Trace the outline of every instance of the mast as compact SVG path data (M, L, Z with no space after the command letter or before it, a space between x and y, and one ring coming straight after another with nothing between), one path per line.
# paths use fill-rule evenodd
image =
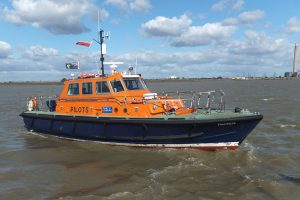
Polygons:
M103 33L105 32L101 29L99 32L100 48L100 54L101 54L100 58L101 64L101 68L102 76L104 76L104 61L103 48L102 50L103 46L104 38Z

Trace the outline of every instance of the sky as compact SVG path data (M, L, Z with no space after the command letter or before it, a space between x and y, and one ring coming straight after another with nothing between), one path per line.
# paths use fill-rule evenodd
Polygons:
M96 73L99 65L99 46L95 41L90 48L76 45L77 41L92 41L98 38L98 18L100 28L110 33L110 38L106 40L107 50L105 61L125 62L119 66L119 71L124 71L130 66L135 66L137 61L137 72L142 74L146 78L165 78L170 76L185 77L203 77L266 76L283 76L283 72L292 71L294 44L300 42L300 0L275 1L271 0L114 0L1 0L0 8L0 82L15 81L57 81L63 78L69 78L71 73ZM65 69L65 63L74 62L80 60L80 70L69 70ZM110 73L110 69L106 66L105 73Z

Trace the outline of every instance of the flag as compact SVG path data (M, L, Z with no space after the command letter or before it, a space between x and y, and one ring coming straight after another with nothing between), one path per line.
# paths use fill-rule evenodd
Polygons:
M80 46L90 47L92 43L93 42L88 42L80 41L75 43L77 44L75 45L82 45Z
M79 69L79 60L78 62L68 63L66 63L66 69Z

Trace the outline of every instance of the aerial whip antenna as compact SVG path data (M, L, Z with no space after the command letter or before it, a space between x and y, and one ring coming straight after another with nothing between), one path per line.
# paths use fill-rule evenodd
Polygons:
M106 46L104 42L104 39L108 39L109 37L109 32L104 35L104 30L100 29L100 18L99 20L100 16L99 11L98 9L98 30L99 36L98 41L94 39L92 39L100 45L100 54L101 70L101 74L102 76L106 75L104 73L104 54L106 54Z
M97 23L98 21L98 27L96 28L98 28L97 32L101 31L100 30L100 13L98 8L98 16L97 21L98 19Z
M137 74L137 56L136 56L135 69L135 74Z

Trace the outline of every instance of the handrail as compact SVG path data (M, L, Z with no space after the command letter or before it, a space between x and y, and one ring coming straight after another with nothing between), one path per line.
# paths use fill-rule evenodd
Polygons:
M136 103L134 104L143 103L141 104L160 102L167 105L171 102L176 102L180 101L183 102L184 106L189 108L200 109L210 113L212 109L220 112L225 110L225 93L221 90L212 90L208 91L202 92L191 91L161 92L165 95L162 96L158 95L151 99L147 99L140 95L124 96L102 97L86 99L84 98L79 100L111 101L116 102L120 105L123 104L129 104ZM29 102L34 99L36 100L36 110L40 110L47 111L51 110L50 101L54 102L58 100L69 100L67 99L61 99L56 96L40 96L36 97L27 97L27 107L29 106ZM178 97L169 96L170 93L176 93ZM73 100L78 100L77 98ZM44 106L47 105L47 107Z
M209 112L213 109L221 112L225 110L225 92L222 90L211 90L209 91L200 92L192 91L179 91L173 92L175 91L167 92L163 91L162 94L164 94L167 98L169 93L170 94L177 94L178 98L182 100L186 103L189 103L191 109L192 108L200 108L208 111ZM182 98L182 96L187 94L190 95L190 98Z

